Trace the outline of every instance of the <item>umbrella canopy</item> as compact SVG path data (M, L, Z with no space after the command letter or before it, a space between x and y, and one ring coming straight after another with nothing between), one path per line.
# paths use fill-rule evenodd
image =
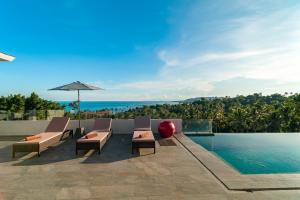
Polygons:
M14 57L0 52L0 61L12 61L16 58Z
M52 90L61 90L66 91L83 90L103 90L103 89L98 87L86 84L79 81L77 81L75 82L61 86L55 88L49 89Z
M77 81L75 82L61 86L54 88L48 90L52 90L69 91L77 91L78 93L78 105L79 121L79 128L81 128L80 119L80 90L103 90L103 89L98 87L86 84L79 81Z

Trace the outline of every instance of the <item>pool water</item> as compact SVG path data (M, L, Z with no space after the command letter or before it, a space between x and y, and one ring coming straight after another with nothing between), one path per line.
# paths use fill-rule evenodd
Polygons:
M300 173L300 133L264 133L260 134L256 133L246 134L236 134L217 134L214 136L189 136L192 140L206 149L219 157L243 174L260 174L283 173Z

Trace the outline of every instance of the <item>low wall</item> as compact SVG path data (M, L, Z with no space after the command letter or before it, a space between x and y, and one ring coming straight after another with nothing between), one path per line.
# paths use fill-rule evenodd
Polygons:
M46 120L39 120L35 121L25 120L21 120L19 121L0 121L0 136L23 135L31 135L36 133L43 132L46 128L50 121ZM118 134L125 134L132 133L134 126L134 119L113 119L112 125L113 133ZM182 132L182 119L152 119L152 129L154 133L158 133L158 126L161 121L167 120L172 121L175 125L177 134L178 133ZM91 131L94 121L94 120L82 120L80 126L85 127L86 131ZM68 126L68 129L75 129L78 125L78 120L71 120Z

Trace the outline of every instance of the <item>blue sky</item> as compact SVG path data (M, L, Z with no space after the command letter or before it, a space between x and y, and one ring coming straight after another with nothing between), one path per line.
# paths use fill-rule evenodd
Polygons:
M290 92L299 92L300 80L299 76L300 72L300 2L296 0L227 0L203 1L185 0L131 0L127 1L117 0L46 0L42 1L32 0L16 0L8 1L0 0L1 37L0 50L18 57L12 63L1 63L0 84L0 95L7 95L13 93L21 93L27 95L34 91L45 98L55 100L71 100L77 97L74 92L54 92L47 89L77 80L97 85L106 89L105 91L84 92L82 96L84 100L174 100L200 96L230 96L260 92L264 94Z

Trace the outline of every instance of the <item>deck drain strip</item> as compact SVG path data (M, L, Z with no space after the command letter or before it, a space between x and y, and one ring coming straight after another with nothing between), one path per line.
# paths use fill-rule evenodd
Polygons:
M191 154L194 158L200 162L202 166L203 166L219 181L227 190L232 191L242 191L247 192L264 191L270 191L287 190L300 190L300 187L296 187L280 188L271 188L273 187L265 188L249 188L233 189L228 187L224 181L223 181L210 169L188 148L175 136L176 140Z

